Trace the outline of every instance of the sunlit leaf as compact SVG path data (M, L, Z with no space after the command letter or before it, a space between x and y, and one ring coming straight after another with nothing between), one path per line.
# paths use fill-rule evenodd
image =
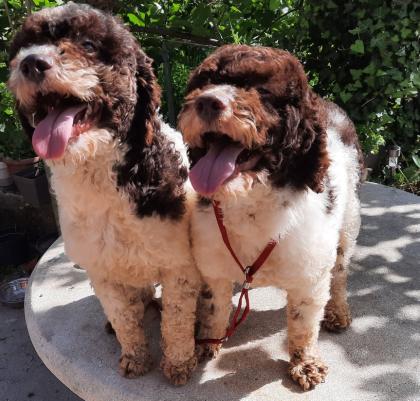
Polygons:
M355 53L360 54L364 54L365 50L364 46L364 42L362 40L358 39L351 45L350 49Z

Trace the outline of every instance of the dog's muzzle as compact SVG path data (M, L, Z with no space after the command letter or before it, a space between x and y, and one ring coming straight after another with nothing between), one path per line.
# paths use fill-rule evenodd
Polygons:
M45 71L49 70L52 66L52 60L48 57L34 54L30 54L23 59L20 64L20 69L24 77L33 82L38 83L42 82L45 76Z

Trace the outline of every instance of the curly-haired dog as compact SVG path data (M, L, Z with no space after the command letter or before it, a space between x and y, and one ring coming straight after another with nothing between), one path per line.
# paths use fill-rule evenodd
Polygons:
M251 264L272 238L279 242L254 278L253 286L275 286L287 290L288 333L291 377L306 390L323 381L328 369L317 353L317 342L320 323L325 313L324 325L327 329L338 330L346 328L351 320L346 297L346 271L359 229L360 222L357 190L360 172L360 151L354 126L343 111L337 106L320 98L309 88L303 68L297 59L287 52L270 48L228 45L216 50L192 74L189 81L185 103L179 117L179 126L190 149L191 167L190 178L196 191L201 195L192 217L193 253L207 286L202 295L203 306L200 338L223 338L229 319L233 282L243 282L244 277L222 240L210 202L218 201L224 215L224 223L233 249L244 266ZM206 345L202 348L205 355L214 355L220 345Z
M199 285L199 276L192 259L188 235L190 207L186 191L187 169L180 153L186 155L181 136L160 121L158 114L160 91L149 59L142 51L129 31L115 18L88 6L69 3L64 6L40 11L28 17L11 44L9 86L15 95L23 125L31 137L35 151L45 160L52 170L52 183L59 205L60 223L67 253L71 259L86 268L89 278L122 347L120 369L123 376L132 377L144 374L152 367L142 322L145 304L151 297L153 283L159 282L163 285L162 342L164 356L161 364L164 374L175 384L184 384L197 363L194 353L194 328L196 301Z

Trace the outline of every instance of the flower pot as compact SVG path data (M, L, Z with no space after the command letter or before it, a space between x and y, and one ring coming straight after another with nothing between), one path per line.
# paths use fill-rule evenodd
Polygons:
M8 168L10 175L16 174L20 171L33 167L39 163L40 159L39 157L31 157L33 158L28 158L19 160L15 160L7 158L3 160L6 164Z
M23 170L13 175L14 181L19 191L23 196L25 201L34 206L39 207L44 204L50 202L50 196L48 183L45 171L38 168L31 168L29 169Z
M24 234L10 229L0 230L0 266L18 265L27 261L28 255L28 244L26 238Z

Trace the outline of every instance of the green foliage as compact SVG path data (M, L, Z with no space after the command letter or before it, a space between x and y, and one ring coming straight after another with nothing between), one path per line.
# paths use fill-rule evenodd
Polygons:
M6 57L6 52L1 52L0 55L0 157L4 156L15 159L23 158L32 156L33 154L30 143L27 138L23 133L18 119L16 118L14 110L14 101L11 94L7 89L5 81L6 79L6 65L5 61Z
M296 54L304 63L311 84L317 92L342 106L356 124L365 153L374 153L395 142L403 148L402 173L410 180L418 181L420 141L420 107L419 94L420 82L419 59L420 42L419 37L420 2L407 0L328 0L321 2L305 0L213 0L207 2L196 0L146 0L140 1L102 0L91 3L100 4L120 16L138 38L148 55L154 59L158 78L163 88L162 114L167 118L172 94L175 116L180 109L189 73L217 46L226 43L243 43L283 48ZM4 14L4 3L0 5L0 38L4 44L28 12L62 3L62 1L36 0L7 0L9 12ZM5 56L3 51L0 67L0 139L0 152L4 150L4 127L9 136L19 137L20 128L13 113L12 100L5 88L6 75ZM170 60L164 68L164 59Z
M304 9L300 16L299 43L296 51L306 62L306 70L318 79L314 89L337 102L345 109L356 124L364 150L375 154L383 144L398 143L407 155L413 154L419 149L420 105L419 100L420 78L419 63L420 35L418 22L420 18L420 3L415 1L354 0L350 2L341 0L330 0L323 2L306 2ZM411 164L407 159L405 165Z
M295 8L301 7L302 1L280 0L271 1L263 0L215 1L206 2L198 1L172 1L134 1L118 5L114 9L131 27L138 36L144 49L154 60L163 89L163 99L162 114L167 115L167 97L168 83L164 80L163 65L162 44L165 42L172 68L172 84L174 92L174 103L175 113L179 111L189 73L194 68L219 44L234 43L263 44L289 48L293 50L291 46L293 35L291 28L297 21L297 14Z

